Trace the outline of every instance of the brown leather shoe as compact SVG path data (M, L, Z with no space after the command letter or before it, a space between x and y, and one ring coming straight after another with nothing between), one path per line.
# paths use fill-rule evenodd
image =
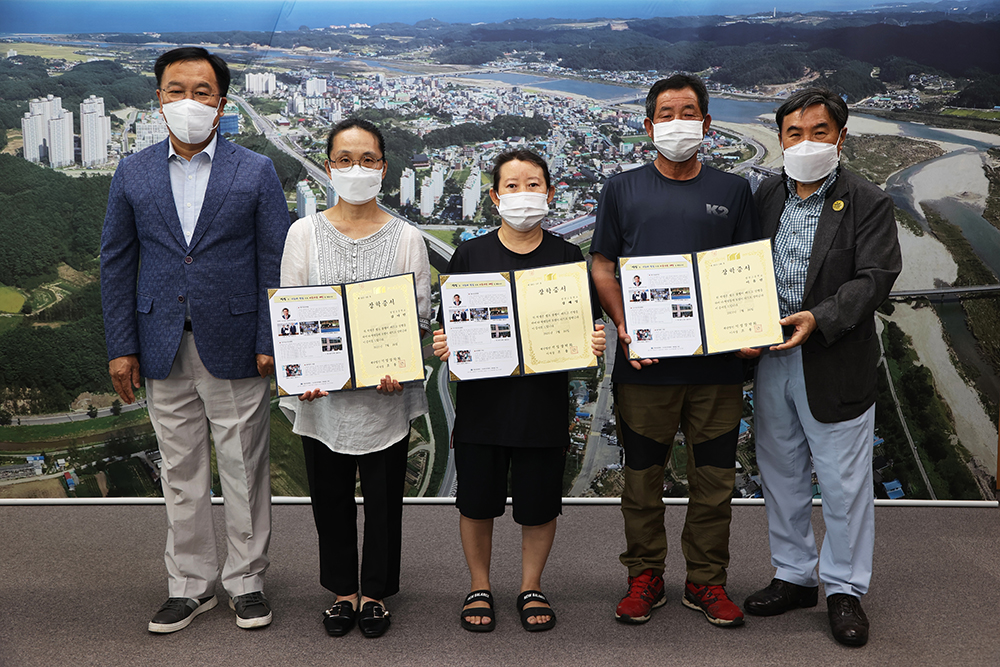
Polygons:
M795 608L816 607L818 600L818 587L812 587L802 586L774 578L768 586L748 596L744 602L744 608L747 613L758 616L769 616L778 615Z
M848 594L834 594L827 597L828 614L831 630L835 639L842 644L850 646L862 646L867 643L869 635L869 622L861 606L859 598Z

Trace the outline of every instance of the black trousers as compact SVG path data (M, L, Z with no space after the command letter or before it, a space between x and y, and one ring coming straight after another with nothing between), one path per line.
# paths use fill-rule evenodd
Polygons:
M323 442L302 436L313 513L319 541L321 586L339 595L351 595L359 590L357 507L355 500L356 475L360 472L361 487L364 498L364 532L360 576L360 591L365 596L379 600L397 593L399 589L401 552L402 502L409 439L408 435L387 449L363 455L334 454Z

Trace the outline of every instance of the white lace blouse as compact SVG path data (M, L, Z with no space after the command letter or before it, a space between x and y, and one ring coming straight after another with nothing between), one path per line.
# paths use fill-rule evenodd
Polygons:
M335 284L365 280L412 272L415 276L419 321L422 330L429 329L430 305L430 272L425 243L419 231L396 217L370 236L355 240L339 232L321 212L294 222L287 235L281 265L281 287ZM318 439L336 453L359 455L382 450L401 440L409 431L410 421L428 410L424 387L418 383L404 385L404 392L381 395L374 388L336 392L309 402L299 401L298 397L283 397L279 406L292 423L294 433Z

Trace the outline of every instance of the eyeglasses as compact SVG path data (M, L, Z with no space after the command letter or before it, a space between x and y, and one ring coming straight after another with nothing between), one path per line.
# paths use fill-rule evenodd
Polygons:
M203 91L192 91L189 96L187 91L180 89L174 89L166 90L160 89L161 93L168 102L175 102L189 97L201 103L210 104L213 98L220 96L215 93L210 93Z
M326 160L331 168L340 171L346 171L350 169L355 165L359 165L367 169L377 169L384 162L384 158L376 158L367 154L359 160L352 160L345 156L340 157L335 160Z

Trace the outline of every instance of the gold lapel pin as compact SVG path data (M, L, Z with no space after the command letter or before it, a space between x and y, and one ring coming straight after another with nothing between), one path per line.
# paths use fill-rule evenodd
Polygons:
M835 212L839 212L844 209L846 205L843 200L838 199L832 204L832 208Z

